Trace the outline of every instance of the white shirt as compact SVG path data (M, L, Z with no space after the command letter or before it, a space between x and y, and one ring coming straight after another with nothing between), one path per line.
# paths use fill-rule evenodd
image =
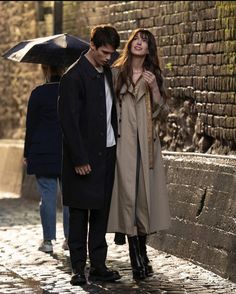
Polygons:
M108 81L107 80L106 76L104 76L105 82L105 87L106 105L106 109L107 127L107 138L106 147L111 147L115 145L116 145L116 143L113 128L111 122L111 117L112 105L113 101L112 100L112 96ZM102 71L103 73L103 68L97 68L96 66L96 70L101 73Z
M107 125L107 140L106 147L110 147L116 145L116 143L113 128L111 122L111 121L112 101L112 96L110 88L106 76L105 78L105 87L106 103L106 107Z

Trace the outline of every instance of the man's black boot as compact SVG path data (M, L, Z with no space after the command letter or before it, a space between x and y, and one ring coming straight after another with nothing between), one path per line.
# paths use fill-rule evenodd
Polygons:
M73 272L70 283L72 284L70 285L78 286L86 284L86 278L84 273L84 269L80 269L78 270L73 270Z
M146 245L147 235L142 235L144 236L138 236L139 240L140 252L145 268L145 272L146 276L150 276L154 273L153 268L147 255L147 249Z
M132 237L128 237L129 248L129 252L132 269L133 274L133 278L136 280L142 280L146 278L145 269L140 252L138 236L134 236Z
M96 281L109 282L113 282L120 279L121 277L118 271L109 270L105 265L101 265L97 266L91 266L88 279L91 281Z

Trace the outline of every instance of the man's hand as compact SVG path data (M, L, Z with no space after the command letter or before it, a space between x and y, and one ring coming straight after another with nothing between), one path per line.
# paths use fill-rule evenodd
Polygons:
M77 174L81 175L85 175L89 174L92 170L89 164L85 164L87 165L77 166L76 165L75 170Z

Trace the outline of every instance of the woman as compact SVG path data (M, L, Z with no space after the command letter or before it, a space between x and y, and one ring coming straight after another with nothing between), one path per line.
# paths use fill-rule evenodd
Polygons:
M126 234L128 237L130 258L134 279L141 280L151 274L153 270L146 253L146 241L147 235L168 228L170 224L170 217L164 169L162 161L160 141L156 133L153 121L166 99L166 94L164 90L162 77L157 54L157 49L154 36L147 30L141 29L137 29L130 37L120 57L114 64L113 72L115 88L118 99L117 104L117 109L119 126L118 130L117 155L117 160L115 178L108 225L108 232L116 232Z
M41 199L40 206L40 213L43 232L43 241L38 249L44 252L53 252L52 240L56 239L56 209L58 181L60 181L61 171L62 145L62 135L57 116L57 105L59 81L64 70L56 66L52 66L42 65L42 68L46 83L37 87L33 90L29 99L26 120L26 131L24 151L25 162L27 165L27 173L35 175ZM68 231L68 207L63 207L63 222L65 239L63 245L63 249L68 249L67 243Z

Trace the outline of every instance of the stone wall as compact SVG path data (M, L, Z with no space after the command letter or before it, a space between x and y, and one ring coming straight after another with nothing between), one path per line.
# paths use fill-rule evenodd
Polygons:
M22 137L22 131L24 128L27 101L31 90L36 85L39 80L37 66L30 64L19 64L0 58L0 106L0 138L18 138ZM1 36L0 51L1 54L13 46L20 41L27 39L34 38L37 33L37 25L35 17L35 5L33 1L18 1L1 1L0 6L0 38Z
M22 186L23 174L23 141L13 140L0 140L0 159L1 157L0 166L0 191L16 194L20 194Z
M215 157L194 156L192 155L184 156L177 153L172 155L167 152L164 160L166 169L172 221L171 228L167 231L151 237L149 244L154 247L169 253L186 258L226 278L236 281L235 262L236 264L236 224L235 220L236 210L236 159L230 159Z
M34 87L43 82L43 76L39 65L27 63L18 63L0 58L0 69L1 73L0 78L0 138L15 139L24 138L27 103L30 94ZM31 39L52 34L52 17L53 7L51 1L0 1L0 34L1 38L0 51L1 55L19 42L27 39ZM43 2L41 20L39 13L40 8L38 2Z
M236 5L234 1L63 1L63 32L67 32L88 40L91 27L98 24L110 24L115 26L121 35L121 49L131 30L140 27L147 28L155 35L158 47L161 64L166 78L166 84L171 98L169 102L172 111L165 120L158 124L160 135L164 149L176 151L196 151L213 153L236 154L236 96L235 92L236 82L235 76L236 28ZM27 64L17 64L0 59L0 69L2 73L0 80L0 101L1 105L0 122L0 138L24 138L24 123L28 96L33 87L42 81L41 73L38 66ZM53 34L53 25L54 1L0 1L1 42L0 49L1 53L20 40Z

